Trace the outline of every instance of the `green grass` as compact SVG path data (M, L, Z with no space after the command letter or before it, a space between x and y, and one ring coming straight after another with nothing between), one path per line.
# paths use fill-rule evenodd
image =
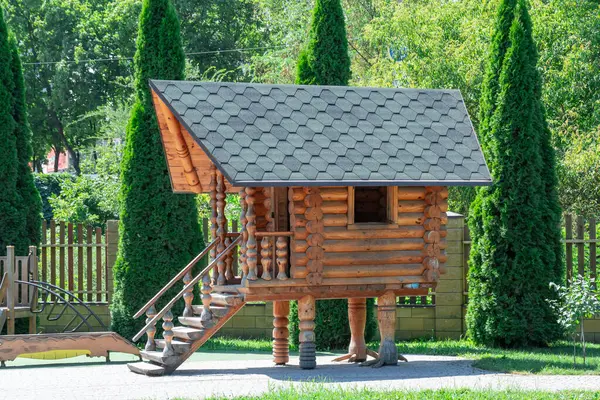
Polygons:
M346 390L341 388L335 389L329 389L322 386L315 388L307 385L301 388L279 389L273 390L258 396L249 396L235 397L234 400L273 400L277 399L286 400L323 400L327 399L346 400L390 399L419 400L423 399L432 400L529 400L571 400L600 400L600 392L567 391L563 392L554 392L507 390L480 390L458 389L427 390L411 391L404 390L384 391L378 391L370 389L358 389ZM211 400L218 400L225 399L225 397L212 397Z
M585 375L600 375L600 344L588 344L587 353L588 357L587 364L583 365L581 356L577 358L577 365L573 368L573 349L570 343L561 342L546 348L514 349L498 349L474 345L471 341L413 341L397 343L399 354L460 356L474 360L474 366L485 370L523 374ZM203 350L246 352L271 352L271 341L267 339L259 339L249 340L226 338L213 338L204 345ZM377 350L379 344L375 342L369 344L370 348ZM581 351L578 347L578 356ZM292 351L297 350L292 347Z

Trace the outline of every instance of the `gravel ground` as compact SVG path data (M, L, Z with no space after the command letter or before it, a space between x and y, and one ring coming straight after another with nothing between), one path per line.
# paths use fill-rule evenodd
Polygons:
M366 387L385 390L399 389L476 388L482 389L497 388L549 390L553 391L571 389L600 390L600 376L511 375L487 372L471 366L472 362L458 357L408 355L409 363L402 363L395 367L386 367L379 369L363 368L345 363L335 364L331 362L332 356L318 356L318 368L309 372L298 368L298 357L293 357L289 366L275 367L264 357L239 361L228 355L228 361L213 361L219 356L214 353L210 360L194 360L186 362L171 376L151 378L130 373L124 363L59 365L10 367L0 370L0 399L20 400L31 399L166 399L177 397L197 399L212 395L234 396L238 395L259 394L275 388L293 385L314 385L316 381L327 386L341 386L345 388Z

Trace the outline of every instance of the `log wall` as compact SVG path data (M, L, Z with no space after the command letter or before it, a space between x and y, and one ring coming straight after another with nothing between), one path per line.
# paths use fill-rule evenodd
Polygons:
M353 198L348 197L351 190L346 187L323 187L318 189L319 199L315 200L314 188L293 187L288 194L291 228L294 233L291 243L291 278L307 279L310 285L325 284L329 281L350 278L403 277L422 277L434 257L441 263L445 262L445 225L447 221L447 190L442 188L424 187L404 187L392 188L398 191L391 198L398 201L396 224L352 224ZM438 279L431 274L424 276L425 281L434 282ZM322 275L320 280L313 277L316 272ZM385 211L387 205L381 205Z

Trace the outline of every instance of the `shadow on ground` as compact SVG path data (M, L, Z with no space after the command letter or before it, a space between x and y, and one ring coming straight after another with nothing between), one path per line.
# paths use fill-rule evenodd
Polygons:
M343 363L328 363L318 366L313 370L301 370L298 365L276 366L269 367L259 366L255 367L218 369L210 368L186 368L185 364L171 376L212 376L216 377L224 375L263 375L277 381L310 382L327 382L331 383L361 381L379 381L405 379L416 379L450 377L486 375L495 373L472 367L473 360L466 360L448 359L446 360L419 360L400 363L396 366L388 366L381 368L361 367L355 364Z

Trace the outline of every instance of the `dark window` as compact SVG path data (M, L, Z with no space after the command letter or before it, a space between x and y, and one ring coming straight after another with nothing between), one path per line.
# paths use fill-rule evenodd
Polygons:
M387 213L388 203L387 199L388 191L386 187L356 187L354 191L354 204L355 208L354 219L354 223L388 223Z

